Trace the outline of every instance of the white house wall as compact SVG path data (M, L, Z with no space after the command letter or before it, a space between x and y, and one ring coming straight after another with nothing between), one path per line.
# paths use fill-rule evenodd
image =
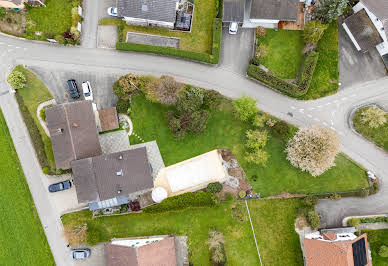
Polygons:
M261 27L274 29L278 27L279 20L275 20L259 19L249 19L249 23L244 23L243 27L252 28L258 27L261 26Z
M170 29L174 28L174 23L166 22L151 20L142 19L130 17L124 17L124 21L125 20L127 24L134 25L146 26L155 25L159 27L167 28L171 28Z

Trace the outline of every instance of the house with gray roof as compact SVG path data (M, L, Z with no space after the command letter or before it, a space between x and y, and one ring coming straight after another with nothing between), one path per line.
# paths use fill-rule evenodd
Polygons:
M94 210L122 205L128 203L140 195L151 191L154 186L152 174L153 170L148 159L146 147L140 148L102 155L84 159L72 161L71 164L73 176L77 197L79 203L89 203L89 209Z
M72 161L91 157L101 155L102 151L100 146L92 103L91 101L76 101L76 102L61 104L45 109L46 119L47 125L50 135L56 166L59 169L69 169Z
M377 49L388 69L388 0L362 0L354 6L353 9L354 14L347 18L342 25L357 50L364 53L372 49Z
M135 25L148 26L152 26L168 28L172 29L175 25L178 2L175 0L117 0L117 8L118 16L123 18L127 24Z

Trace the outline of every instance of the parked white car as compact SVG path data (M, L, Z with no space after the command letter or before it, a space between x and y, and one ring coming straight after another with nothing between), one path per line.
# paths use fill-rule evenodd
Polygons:
M235 35L236 33L237 35L238 27L238 23L236 22L231 22L229 26L229 34Z
M93 101L93 94L91 86L89 81L84 81L82 84L82 88L85 100L89 100Z
M114 16L117 17L117 8L115 7L109 7L107 11L110 16Z

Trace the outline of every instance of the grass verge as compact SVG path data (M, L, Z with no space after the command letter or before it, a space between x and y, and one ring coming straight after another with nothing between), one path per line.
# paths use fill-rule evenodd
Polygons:
M217 148L226 148L232 151L245 171L255 191L260 192L262 196L276 195L282 192L297 193L320 193L360 189L368 186L364 170L342 154L337 157L335 166L319 177L315 177L292 166L286 159L285 146L285 141L269 128L270 135L266 149L270 157L266 167L254 165L245 161L245 131L251 128L250 124L242 122L234 118L233 107L229 100L225 100L219 110L211 112L206 131L200 135L187 134L184 139L176 140L167 125L166 116L167 107L147 101L141 94L132 99L130 116L134 126L134 132L146 141L156 140L166 166L185 160ZM139 142L132 135L129 140L132 145ZM253 176L258 178L253 182Z
M153 214L136 214L92 219L89 211L67 214L61 217L65 227L79 225L86 223L88 226L87 241L90 245L116 238L134 236L160 235L164 234L187 235L190 260L194 265L210 265L210 254L207 242L209 230L214 229L223 233L225 241L225 247L228 265L258 265L259 261L244 201L222 203L212 208L196 208ZM297 235L292 229L295 221L296 211L300 206L300 200L267 200L263 201L250 201L249 205L260 248L264 265L299 265L303 262ZM281 244L283 252L277 252Z
M372 262L374 266L387 266L388 264L388 258L386 258L379 256L378 252L381 246L383 245L388 246L388 229L384 229L386 230L369 230L361 232L363 233L367 233L367 237L370 247L372 258Z
M0 221L0 243L2 248L0 250L0 260L2 265L55 265L54 261L41 224L37 213L16 152L3 115L0 109L0 152L2 156L2 160L0 160L0 169L2 173L0 180L0 209L2 214Z
M49 167L53 171L55 171L56 167L50 138L46 134L40 124L36 114L37 107L41 103L53 99L53 98L46 86L31 72L22 66L21 65L14 67L14 71L20 71L25 75L27 82L25 87L17 91L16 95L18 100L19 106L22 112L23 117L30 134L35 149L42 167ZM29 114L31 118L25 118ZM44 157L46 157L47 163L45 161ZM37 129L39 134L37 134ZM39 135L41 140L39 140Z
M353 121L353 125L357 132L363 135L364 137L373 142L378 146L384 148L387 152L388 150L388 123L386 123L378 128L370 128L367 124L363 123L362 124L361 117L362 119L361 113L367 108L361 108L354 114ZM387 120L388 122L388 114L386 114Z

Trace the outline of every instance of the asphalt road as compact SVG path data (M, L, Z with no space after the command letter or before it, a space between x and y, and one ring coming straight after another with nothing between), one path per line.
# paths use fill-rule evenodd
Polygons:
M114 75L131 72L139 74L172 75L181 81L206 88L216 89L223 94L232 97L238 97L245 94L258 100L258 107L266 112L299 126L318 124L326 125L338 131L341 137L342 150L352 158L377 174L382 180L381 191L376 195L365 199L353 198L348 198L335 201L320 201L317 207L318 212L322 215L324 225L330 227L339 225L343 217L356 214L365 214L388 211L388 169L387 165L388 155L383 151L353 132L348 123L348 115L355 108L363 103L388 100L388 78L381 79L351 87L343 88L338 94L314 101L299 101L286 97L251 80L229 68L218 67L166 57L137 53L126 53L118 51L77 47L64 47L52 44L22 40L0 35L0 71L4 76L0 81L0 105L10 126L11 134L14 141L41 220L44 225L49 220L53 225L44 229L55 259L58 265L65 265L67 254L63 245L64 241L61 235L60 228L53 226L59 217L47 210L49 203L39 192L40 187L32 182L40 172L32 147L17 109L17 104L7 92L8 88L4 80L10 68L17 64L23 64L33 68L49 69L53 71L67 71ZM21 138L27 144L17 148ZM292 111L293 116L286 115Z

